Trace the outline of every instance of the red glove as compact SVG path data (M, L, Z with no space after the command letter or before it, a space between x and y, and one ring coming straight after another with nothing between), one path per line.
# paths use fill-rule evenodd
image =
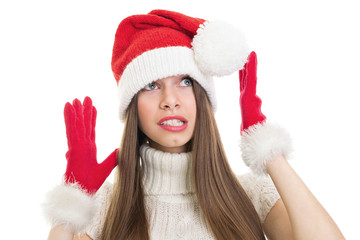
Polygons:
M113 151L103 162L99 164L96 157L97 153L95 141L95 133L96 117L97 113L96 108L92 105L92 101L89 97L85 97L83 104L77 99L73 100L73 105L66 103L64 110L65 123L69 150L66 154L67 166L64 176L66 183L78 183L87 193L92 194L98 190L116 165L116 154L117 150Z
M261 175L267 174L266 168L267 162L271 160L274 156L283 155L287 158L292 150L291 142L289 134L284 129L277 125L268 123L266 120L266 116L261 112L261 99L256 95L257 73L257 58L255 52L251 52L243 69L239 71L240 93L240 105L242 117L241 130L241 143L242 157L246 165L256 174Z
M69 150L66 154L67 162L67 167L64 176L65 183L57 186L47 193L43 206L44 215L53 226L59 225L63 225L75 233L82 232L94 216L98 208L97 199L94 195L106 179L116 165L116 154L117 150L113 151L106 160L99 164L97 163L96 152L95 136L96 110L90 98L86 97L83 104L77 99L73 100L73 105L66 103L64 110L65 123Z
M245 64L243 69L239 71L240 93L240 102L239 100L241 110L242 120L240 133L242 134L244 130L249 128L249 127L258 123L261 123L266 120L266 116L261 112L261 106L262 100L256 95L257 75L257 58L255 52L251 52L249 56L246 64Z

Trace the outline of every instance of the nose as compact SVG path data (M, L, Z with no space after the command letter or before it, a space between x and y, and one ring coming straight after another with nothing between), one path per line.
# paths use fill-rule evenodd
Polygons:
M160 103L160 108L166 110L173 110L180 107L180 99L178 94L175 88L173 87L165 87L162 92L162 97Z

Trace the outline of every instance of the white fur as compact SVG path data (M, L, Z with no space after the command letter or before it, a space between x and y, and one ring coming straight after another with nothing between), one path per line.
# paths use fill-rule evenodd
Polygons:
M238 70L242 69L247 59L249 52L249 50L245 36L241 31L228 23L220 21L213 21L211 22L206 22L199 27L196 34L193 39L192 43L195 59L200 70L207 74L220 77L225 75L229 75Z
M63 224L66 228L71 230L75 233L78 233L84 229L86 225L93 217L96 211L97 204L94 197L89 195L82 190L78 184L62 184L55 187L55 188L48 192L45 198L45 201L42 205L45 217L52 226Z
M273 156L284 155L286 159L290 157L289 156L292 151L292 145L290 136L286 130L277 125L270 123L265 122L257 124L244 131L241 137L241 141L240 145L242 152L242 157L245 163L255 174L262 175L267 175L266 166L267 162L271 160Z

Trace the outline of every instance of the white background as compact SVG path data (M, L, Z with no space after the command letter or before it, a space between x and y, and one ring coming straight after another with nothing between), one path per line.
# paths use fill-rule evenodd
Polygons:
M263 100L263 111L270 120L280 123L291 132L295 150L291 164L334 219L348 239L356 239L358 235L359 201L359 150L360 121L359 68L360 44L358 6L356 0L330 1L303 0L299 1L240 1L223 0L212 3L207 1L87 1L2 1L0 5L0 90L1 116L0 120L1 152L0 182L1 186L1 239L46 239L49 227L43 219L40 206L45 192L59 182L66 166L65 153L67 149L63 113L64 104L76 97L82 100L87 95L91 97L98 110L97 133L98 157L100 161L119 145L122 128L117 115L117 89L110 67L110 61L114 35L118 24L126 16L139 13L146 13L153 9L159 8L179 11L192 16L208 19L220 19L230 22L243 29L247 36L251 47L258 55L258 94ZM216 80L218 91L218 123L230 161L236 173L248 171L242 162L238 146L240 118L238 103L238 84L237 73L228 77Z

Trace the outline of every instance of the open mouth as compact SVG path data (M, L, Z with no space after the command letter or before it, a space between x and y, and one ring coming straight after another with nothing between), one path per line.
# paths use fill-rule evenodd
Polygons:
M160 124L160 125L167 126L181 126L185 124L185 121L182 121L177 119L173 119L171 120L167 120L161 123Z
M187 121L184 117L180 116L169 116L162 118L158 123L158 125L163 129L167 131L176 132L180 132L185 130L186 128L187 130L188 123Z

